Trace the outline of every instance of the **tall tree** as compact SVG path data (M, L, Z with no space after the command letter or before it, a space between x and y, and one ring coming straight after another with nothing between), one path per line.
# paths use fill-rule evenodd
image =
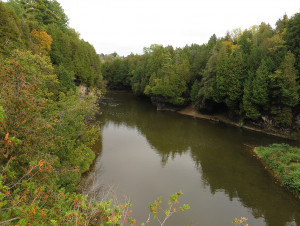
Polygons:
M268 109L269 97L269 78L268 80L269 72L267 66L264 60L262 60L261 64L256 73L256 75L253 81L252 85L253 89L252 94L252 102L257 105L265 109Z
M244 89L243 97L242 102L242 109L245 113L246 117L254 120L260 117L261 115L259 111L257 106L254 103L253 105L252 99L253 93L252 95L253 89L252 80L250 79L248 79L245 84Z
M2 53L9 54L9 53L12 49L20 46L19 42L22 42L20 38L21 35L19 31L19 23L17 18L15 14L12 10L8 10L5 6L4 3L0 2L0 54Z
M300 35L299 37L300 31L300 13L296 13L293 17L291 17L289 21L287 23L287 28L285 38L287 45L290 51L294 54L296 59L297 59L296 63L296 67L298 75L299 77L300 69L300 45Z
M243 90L243 81L245 77L244 72L244 65L241 51L235 46L230 42L226 41L220 51L220 54L218 58L217 65L217 73L216 77L217 87L218 92L221 99L227 105L231 111L237 111L239 103L241 99Z
M273 114L277 124L281 126L287 127L291 125L292 121L292 110L291 108L297 105L299 100L299 96L298 92L299 88L299 84L298 84L294 66L295 62L295 58L293 54L289 51L286 55L282 63L279 68L275 72L275 73L270 75L270 84L272 99L272 105L271 113Z
M184 79L177 73L176 74L175 68L172 64L171 54L166 50L162 57L162 67L157 71L157 75L155 72L151 75L149 85L145 89L145 95L154 95L153 97L155 98L160 96L166 99L170 104L180 105L184 103L184 99L182 96L186 89L186 84Z

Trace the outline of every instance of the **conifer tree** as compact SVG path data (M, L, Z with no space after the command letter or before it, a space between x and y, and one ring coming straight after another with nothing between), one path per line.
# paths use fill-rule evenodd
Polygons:
M253 81L252 87L252 102L257 105L263 107L261 108L267 109L268 107L267 105L269 101L269 92L268 77L269 73L265 62L264 59L261 63L261 64L256 73L256 75Z

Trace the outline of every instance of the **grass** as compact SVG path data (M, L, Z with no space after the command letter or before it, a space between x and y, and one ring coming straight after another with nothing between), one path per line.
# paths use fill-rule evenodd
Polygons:
M300 148L292 147L287 144L273 144L268 147L257 147L256 150L258 155L264 160L271 170L273 170L277 177L282 181L282 185L290 190L300 199Z

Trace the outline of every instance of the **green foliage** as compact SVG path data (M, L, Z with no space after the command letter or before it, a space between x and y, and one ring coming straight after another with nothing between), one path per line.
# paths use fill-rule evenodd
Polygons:
M67 191L73 191L78 183L81 173L88 169L94 158L94 154L90 148L97 138L98 130L97 125L91 125L96 108L97 95L94 90L82 99L82 94L78 94L71 91L66 94L59 93L55 86L60 86L51 64L49 58L33 55L29 52L16 51L12 54L14 58L5 62L0 67L0 114L1 118L0 129L0 145L1 155L0 162L3 167L1 175L3 179L1 181L2 190L5 195L0 195L1 209L1 221L13 219L20 224L30 223L35 224L48 224L55 221L60 223L67 222L73 222L74 218L68 218L69 212L74 210L74 217L79 210L73 209L76 204L76 196L87 203L86 198L76 194L71 194L67 200L61 198L62 194L58 189L63 188ZM87 221L83 210L80 214L81 220ZM59 205L60 212L56 212ZM87 208L83 206L77 208Z
M245 83L243 97L242 108L245 113L247 118L249 118L253 120L258 119L264 111L268 109L269 105L269 75L268 70L266 64L264 60L262 60L261 64L257 70L255 75L253 76L249 76L248 80Z
M6 8L4 3L0 2L0 54L9 55L10 51L15 48L22 47L24 43L21 38L22 34L21 22L20 21L15 14L13 10Z
M20 0L11 0L7 2L6 1L5 5L7 8L13 10L18 18L21 19L24 13L24 10L22 6L19 1Z
M285 57L278 70L275 71L275 73L269 76L270 80L270 85L272 98L272 102L273 106L271 110L271 115L272 113L277 124L284 127L288 127L292 125L292 118L293 116L291 107L293 107L297 105L299 101L299 95L298 93L299 87L294 67L295 60L294 56L291 52L287 52Z
M60 85L56 75L55 76L54 69L49 58L49 57L33 54L29 51L24 51L16 50L11 53L14 60L15 60L24 68L27 79L29 80L36 77L39 81L38 85L39 89L34 94L44 98L53 100L57 99L59 94L59 90L57 89Z
M78 34L72 29L66 30L60 29L58 25L51 24L47 26L47 33L51 35L53 39L52 47L50 53L50 57L52 62L58 69L60 76L63 80L66 85L69 86L70 80L74 78L78 83L82 83L88 86L95 86L99 88L101 87L101 82L102 78L101 71L100 60L98 56L95 51L94 47L88 43L80 39ZM65 71L60 68L63 67Z
M101 89L102 83L100 60L93 46L78 37L80 36L72 29L68 28L68 19L60 5L56 0L51 1L47 0L40 1L30 0L23 0L21 1L11 0L6 3L0 2L0 55L9 56L14 49L21 49L29 50L40 55L46 55L50 54L51 62L59 69L57 73L63 81L63 85L66 85L65 90L74 89L70 83L72 83L72 79L76 79L76 82L83 83L88 86L95 86Z
M130 59L128 58L125 60L121 60L121 59L117 57L112 61L108 61L104 62L101 69L104 79L108 82L108 86L112 89L126 89L130 87L130 81L132 76L130 72Z
M249 80L245 85L244 89L243 102L242 101L243 110L245 113L247 118L253 119L254 120L260 117L261 115L257 107L252 101L253 93L252 95L253 86L251 82Z
M155 72L151 75L149 85L145 89L145 94L148 95L161 96L166 99L170 103L175 105L179 105L183 104L184 100L182 96L186 89L186 84L184 78L181 78L181 75L176 72L172 66L172 61L170 53L166 53L162 55L162 63L161 68L157 71L157 75Z
M22 0L20 2L23 9L24 14L24 18L31 24L31 26L44 28L43 27L46 25L51 24L53 23L58 25L62 28L67 26L68 20L68 19L60 5L56 0L49 1L47 0Z
M294 55L290 52L288 52L285 57L278 70L276 70L274 74L270 75L270 82L271 90L273 98L273 102L278 104L282 104L288 106L293 107L298 103L299 97L298 93L299 87L298 82L297 84L297 79L294 66L295 60Z
M198 80L195 80L195 81L192 86L190 94L190 98L193 105L195 106L197 102L199 89L199 84Z
M157 219L157 221L161 224L159 225L164 225L168 218L172 216L174 213L183 212L191 208L190 207L190 206L186 204L183 205L179 207L175 206L179 203L178 199L184 194L181 191L180 192L172 194L169 199L168 204L168 208L164 210L163 210L161 206L162 202L161 197L157 198L154 202L149 204L148 207L153 216L153 220ZM158 216L159 213L163 213L162 219L161 220ZM147 219L149 220L145 223L149 223L150 219Z
M242 56L240 51L231 43L224 43L221 49L217 60L216 71L217 72L216 77L217 91L218 95L215 99L216 102L225 102L228 107L232 110L236 110L238 105L241 100L243 87L244 72L244 68Z
M256 148L258 155L260 156L282 181L282 184L287 188L291 190L296 195L300 198L300 164L299 166L300 158L300 148L292 147L286 144L274 144L267 147L260 147Z
M2 167L0 174L0 224L37 225L122 225L128 222L135 226L135 220L130 217L131 212L129 208L132 203L126 203L122 205L112 205L112 201L104 202L99 202L89 199L85 196L74 192L82 173L88 170L95 156L91 148L98 137L99 128L94 119L95 113L98 109L97 101L101 94L95 87L101 87L100 60L93 47L88 43L81 40L75 31L67 27L67 18L57 1L39 0L11 0L7 3L0 2L0 147L0 163ZM135 62L134 58L119 62L118 73L127 79L125 85L130 86L129 76ZM89 86L89 94L81 93L74 83L74 79L78 82ZM177 69L188 78L187 62L183 61L182 66ZM188 206L183 206L181 211L186 210Z
M187 82L189 82L191 76L189 63L187 55L180 53L176 55L174 49L169 47L164 48L159 45L153 45L149 48L145 49L146 54L142 56L129 55L127 58L121 59L117 57L113 60L109 60L103 63L102 68L102 73L110 88L115 89L131 87L134 93L138 95L142 95L144 94L151 97L156 100L177 105L182 105L185 100L184 95L187 89Z
M288 48L295 56L298 60L296 62L296 68L298 72L298 76L300 72L300 65L299 61L300 53L300 39L299 35L300 31L300 13L296 13L294 16L287 21L286 22L286 33L284 38L286 42Z
M0 123L3 123L5 118L5 113L3 108L0 104Z
M74 82L74 80L72 76L66 69L66 68L61 65L59 65L55 70L56 73L61 85L61 88L62 92L66 93L70 90L71 90L75 91L76 89Z
M190 102L199 110L206 110L213 113L220 110L225 111L237 119L246 118L262 123L262 116L267 116L272 120L273 126L290 127L293 123L293 116L300 115L299 108L299 56L298 49L299 12L289 19L286 15L277 21L275 29L263 22L258 26L253 26L246 30L236 29L222 38L217 38L214 34L206 44L200 45L194 44L180 48L174 49L170 46L165 47L156 44L144 49L144 55L131 55L125 58L113 57L107 58L102 68L102 72L110 87L115 88L130 87L135 95L145 95L151 97L151 101L160 107L168 104L181 105Z
M211 100L215 101L216 102L221 102L220 98L219 97L219 93L217 90L217 84L216 77L217 71L216 73L217 68L216 67L218 55L217 52L217 48L215 47L212 51L207 63L204 69L203 73L203 77L201 81L198 85L198 93L196 97L195 95L194 105L199 109L204 109L206 108L205 103L206 101ZM193 87L194 91L192 92L196 93L197 92L196 87Z
M15 224L22 225L30 224L35 225L97 225L121 225L126 224L127 221L135 221L130 217L130 213L129 209L132 203L126 203L122 205L116 205L112 206L112 201L103 202L91 201L87 199L87 197L80 194L72 193L66 193L63 189L56 191L53 193L48 192L45 187L40 187L36 184L30 183L23 183L23 188L29 190L24 194L17 195L14 193L10 193L10 190L7 186L3 185L3 180L0 179L0 188L3 192L0 196L0 204L6 204L2 201L9 195L16 198L9 204L13 204L8 209L9 214L5 215L1 215L1 223L6 222L2 219L8 219Z
M4 224L10 223L22 225L75 224L79 222L88 222L91 212L101 205L88 203L86 196L65 192L74 191L79 180L81 173L87 171L95 156L91 148L97 137L99 127L91 123L97 108L97 100L99 93L91 87L88 95L79 93L74 84L74 78L90 86L101 86L100 61L93 47L79 38L77 34L67 27L67 19L57 1L16 1L12 0L7 3L0 2L0 94L0 161L2 168L0 176L0 222ZM47 34L46 30L64 34L64 39L71 49L65 49L69 55L62 55L61 62L50 53L51 59L48 56L52 39L56 52L60 53L63 48L57 50L58 39ZM104 222L98 215L98 222Z
M286 128L291 126L292 124L292 120L293 116L292 113L292 109L289 107L279 107L273 106L271 109L271 114L275 115L273 116L275 120L276 124L277 124L282 127Z
M256 76L253 81L252 101L253 103L266 109L267 109L267 105L269 101L269 95L268 90L269 92L268 81L268 76L269 74L265 61L262 61L262 62L258 69L257 68Z
M265 23L250 28L246 30L236 29L222 38L217 38L214 34L206 44L200 45L195 44L175 49L171 46L164 47L156 44L144 49L144 55L130 55L122 59L115 53L108 56L101 55L102 65L99 57L92 46L79 38L79 34L67 27L68 19L58 2L45 0L41 1L31 0L16 1L11 0L7 3L1 3L0 42L4 45L0 46L0 55L7 56L11 54L13 49L18 48L30 49L32 52L47 55L47 51L41 51L52 38L53 40L49 54L55 70L60 85L59 90L66 93L70 90L75 90L74 82L91 86L102 87L102 73L110 89L131 88L136 95L147 95L156 105L165 104L181 105L190 100L197 109L209 109L213 106L227 106L229 112L241 118L244 117L259 121L262 115L266 115L274 119L276 125L289 127L292 123L294 116L299 114L299 97L298 93L299 58L299 12L289 19L286 15L276 23L276 29ZM42 43L30 37L33 31L39 31L39 34L46 34ZM280 112L284 112L288 119L283 122Z

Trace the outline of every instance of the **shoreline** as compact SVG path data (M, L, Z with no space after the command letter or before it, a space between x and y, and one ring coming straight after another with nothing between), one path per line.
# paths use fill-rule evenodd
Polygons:
M268 131L251 126L247 125L242 125L231 120L227 118L223 115L212 115L204 114L197 112L195 108L194 107L190 105L183 109L176 112L182 115L191 116L191 117L203 119L208 120L215 122L220 122L237 127L246 129L251 131L260 132L265 134L274 136L288 139L298 141L300 140L296 138L289 135L286 135L274 132Z
M261 166L265 169L272 178L276 184L277 184L281 187L288 193L292 196L297 200L300 201L300 196L296 195L290 188L283 185L283 181L281 177L272 169L270 167L266 162L258 153L256 149L257 149L257 147L253 147L249 149L249 151L255 159L256 159L260 162Z
M179 113L179 114L189 116L206 120L208 120L219 123L220 122L249 130L266 134L278 137L286 138L291 140L295 140L297 141L298 140L292 137L265 131L261 129L254 128L250 126L240 125L239 124L228 119L223 115L210 115L198 113L192 106L189 106L185 108L176 112ZM282 188L294 198L299 201L300 201L300 196L296 195L291 189L283 185L283 181L281 177L272 169L270 167L263 159L258 153L255 146L249 146L248 149L247 147L248 151L252 156L252 157L256 159L264 169L270 175L274 182L275 183L277 184Z

